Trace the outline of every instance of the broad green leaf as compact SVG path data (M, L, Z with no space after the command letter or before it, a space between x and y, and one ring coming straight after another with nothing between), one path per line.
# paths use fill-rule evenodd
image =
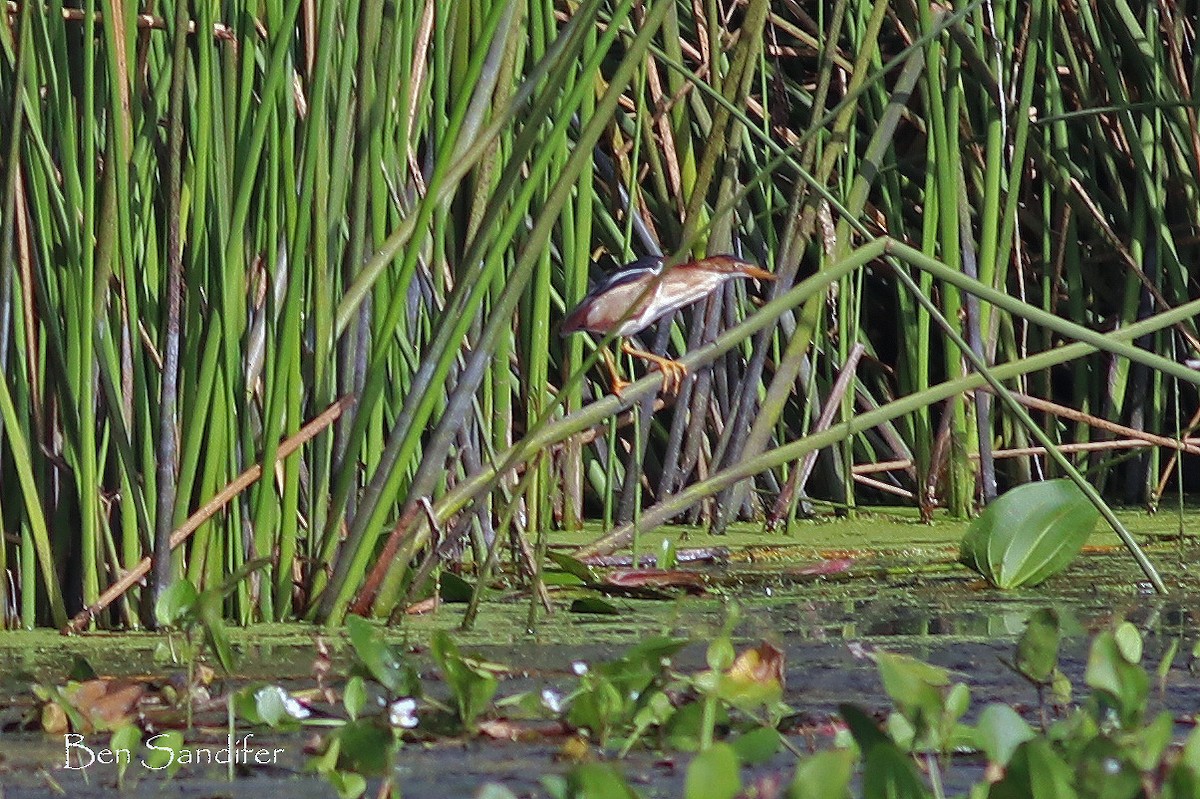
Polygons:
M1168 782L1172 792L1169 796L1173 797L1194 797L1200 795L1200 728L1194 728L1186 739L1178 760L1169 775ZM1164 791L1164 797L1169 795Z
M1036 733L1022 717L1009 705L998 703L993 703L984 708L980 715L976 730L976 742L991 762L1007 766L1015 750L1023 743L1035 737Z
M474 591L474 587L460 576L451 572L444 572L439 579L440 600L449 603L465 603L470 601Z
M1056 753L1045 738L1033 738L1019 746L1013 755L1003 778L992 786L988 794L989 799L1075 799L1075 773Z
M1055 669L1051 677L1050 684L1050 689L1052 700L1058 704L1065 705L1071 702L1073 694L1073 686L1068 677L1058 669Z
M394 755L398 745L392 730L371 721L360 720L349 722L336 733L340 746L337 768L342 771L349 771L363 775L383 775L390 772Z
M307 716L306 709L301 705L284 689L278 685L268 685L260 688L254 692L255 711L265 724L272 727L278 727L283 724L293 723Z
M685 799L733 799L741 789L740 765L737 753L731 745L724 743L717 743L695 756L687 770L684 793Z
M605 675L624 694L640 693L657 677L661 675L673 656L688 643L687 639L662 636L653 636L628 649L619 659L596 666L597 671Z
M878 725L870 715L860 707L849 704L840 704L839 712L848 727L855 742L864 754L875 745L892 745L891 739L880 729Z
M389 691L399 695L415 696L419 694L419 682L414 670L399 649L385 641L381 632L367 620L359 616L351 615L346 618L346 628L362 670Z
M1094 639L1089 655L1084 679L1091 688L1102 693L1116 706L1123 724L1130 725L1141 716L1149 690L1149 677L1141 666L1130 661L1118 643L1116 635L1110 631L1103 631Z
M1137 664L1141 662L1143 650L1143 644L1141 636L1135 625L1125 620L1114 631L1114 639L1122 655L1128 663Z
M598 597L582 597L574 600L570 607L570 612L582 614L609 615L620 615L620 610L609 602Z
M945 707L946 691L950 684L949 670L928 664L907 655L885 652L878 652L874 655L885 690L909 723L916 739L927 742L926 735L937 728Z
M836 749L818 753L801 761L798 765L788 793L788 799L845 799L850 796L850 784L855 762L854 752L850 749Z
M693 701L680 706L671 717L666 728L667 743L670 747L682 751L698 751L704 738L706 726L703 701ZM723 705L718 705L714 722L719 726L728 723L728 713Z
M146 768L170 776L174 775L182 765L179 754L184 747L183 734L178 729L153 735L146 739L145 745L148 751L144 759Z
M1167 681L1169 677L1171 668L1178 653L1181 642L1181 638L1174 638L1170 642L1164 652L1156 669L1156 676L1160 693L1165 691Z
M1129 761L1128 755L1133 753L1125 750L1113 740L1105 736L1099 736L1088 743L1074 759L1075 785L1082 795L1096 799L1133 799L1141 794L1141 775Z
M675 569L678 562L676 549L674 541L668 537L663 537L659 547L659 554L657 568L664 570L668 570Z
M456 701L460 720L464 726L470 727L491 701L499 684L495 675L500 667L463 656L446 631L438 631L433 637L431 651L434 658L441 668Z
M1174 718L1170 712L1165 711L1160 713L1147 725L1142 730L1136 741L1136 746L1130 754L1136 768L1147 772L1157 769L1173 740L1175 724Z
M73 660L71 668L67 676L68 680L79 682L96 679L100 676L88 660L82 656L76 655Z
M636 799L637 795L630 787L624 778L614 766L604 763L587 763L577 767L568 775L566 795L572 799Z
M1083 548L1099 517L1098 511L1069 479L1060 479L1018 486L994 501L972 523L962 541L960 560L981 574L996 587L1006 589L1038 584L1066 567Z
M742 734L732 741L732 745L738 756L739 761L747 765L755 765L767 762L779 751L781 744L781 739L777 730L772 727L762 726Z
M1195 727L1187 738L1181 752L1180 763L1193 771L1198 778L1200 778L1200 727Z
M577 694L572 701L567 714L567 721L573 726L591 731L592 735L603 744L607 739L609 730L623 719L624 703L622 694L608 679L597 678L590 681L586 689Z
M159 596L155 608L156 619L161 626L177 627L196 607L200 598L199 593L191 582L186 579L178 579L170 584Z
M356 675L349 679L343 691L343 704L351 720L357 719L362 712L366 705L367 697L363 678Z
M706 651L706 661L710 669L714 671L724 671L732 665L736 656L736 652L729 637L722 635L715 638L709 645Z
M553 562L566 573L573 575L585 583L595 583L599 581L599 577L594 569L575 558L560 552L547 552L547 558Z
M135 723L128 723L114 731L110 739L109 749L114 752L134 752L141 742L142 734L140 729ZM118 786L122 788L125 773L131 763L131 758L117 757Z
M234 665L233 650L229 639L222 612L223 596L218 590L205 590L200 596L197 604L198 618L204 630L207 641L223 670L227 673L232 673Z
M364 794L367 786L365 778L361 775L353 772L334 770L326 773L326 777L338 794L339 799L356 799Z
M964 683L955 683L947 693L944 704L946 717L952 722L962 718L970 707L970 688Z
M549 570L545 570L542 575L542 579L547 587L576 587L583 586L584 582L574 575L563 571Z
M876 744L864 752L863 783L863 795L867 797L889 797L889 799L926 799L930 796L916 770L912 758L904 753L893 743Z
M1040 685L1047 684L1051 679L1057 666L1061 634L1059 618L1057 612L1049 608L1044 608L1034 612L1030 617L1017 645L1015 664L1018 671L1029 680Z
M558 774L548 774L540 777L539 781L544 791L549 795L550 799L568 799L569 795L568 790L568 783L565 776Z

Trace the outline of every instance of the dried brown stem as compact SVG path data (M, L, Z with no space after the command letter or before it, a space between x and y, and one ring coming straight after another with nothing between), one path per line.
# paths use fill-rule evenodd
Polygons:
M178 528L170 535L170 549L174 550L187 540L201 525L262 476L264 467L260 464L255 464L229 483L226 487L198 509ZM151 566L151 557L145 557L138 564L104 592L97 601L77 614L62 630L63 635L78 633L98 614L123 595L149 573ZM353 395L346 395L336 401L291 437L282 442L277 450L276 459L281 460L291 455L335 421L353 401Z

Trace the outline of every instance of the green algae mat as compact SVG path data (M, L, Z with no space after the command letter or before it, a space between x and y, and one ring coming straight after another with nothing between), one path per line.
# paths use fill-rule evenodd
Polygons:
M700 553L678 569L703 575L703 591L690 584L624 585L602 594L606 612L581 611L577 601L596 588L567 582L549 587L552 613L541 609L530 627L530 594L516 587L491 590L472 629L460 630L463 605L449 601L380 630L422 685L421 724L444 724L440 731L408 735L389 768L389 777L405 796L471 795L484 783L501 783L517 795L543 796L547 777L570 775L580 762L615 763L643 796L683 796L689 752L659 737L618 757L619 748L585 734L580 753L578 726L544 712L536 723L513 709L531 703L566 702L588 677L643 641L662 635L681 642L669 661L674 675L702 674L711 660L710 644L726 633L737 652L779 651L780 733L787 745L746 770L747 781L791 773L800 754L835 749L846 733L839 707L848 700L881 715L892 703L878 675L877 652L890 652L927 662L969 685L974 709L1000 701L1034 717L1039 693L1008 665L1027 618L1040 608L1052 608L1062 621L1061 670L1075 685L1083 685L1091 638L1125 620L1136 626L1145 642L1145 662L1164 663L1152 706L1176 719L1180 741L1200 705L1200 686L1190 667L1200 606L1199 545L1188 533L1200 516L1129 512L1121 516L1141 541L1171 590L1166 596L1153 593L1111 531L1097 529L1084 552L1066 571L1034 589L1003 592L989 587L956 560L965 524L940 520L929 526L901 513L862 512L856 518L805 523L777 536L743 528L717 539L697 529L672 528L639 535L638 554L660 551L665 536L679 553ZM67 638L50 631L0 633L0 781L6 799L62 790L73 795L108 794L120 780L126 795L159 794L169 777L140 756L120 770L108 733L37 729L45 703L32 688L66 687L83 660L97 676L138 686L143 704L135 712L181 734L190 754L177 760L171 790L186 796L249 796L286 790L300 796L334 796L336 784L311 773L322 754L316 739L330 727L253 725L229 710L229 698L267 684L337 719L318 694L330 690L341 700L358 661L346 632L294 624L227 629L237 662L232 675L211 674L194 695L192 726L167 706L178 705L188 666L178 662L179 634L94 632ZM439 633L450 633L470 674L486 663L496 687L470 730L453 727L455 681L430 645ZM965 789L982 771L969 764L948 783ZM368 776L370 790L378 790L382 776Z

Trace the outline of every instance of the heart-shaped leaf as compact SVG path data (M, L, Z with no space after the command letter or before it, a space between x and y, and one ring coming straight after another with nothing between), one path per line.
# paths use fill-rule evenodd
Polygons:
M1011 490L988 506L969 528L962 542L960 560L981 574L996 587L1006 589L1037 584L1065 568L1082 549L1099 516L1095 507L1070 480L1060 479L1023 485Z

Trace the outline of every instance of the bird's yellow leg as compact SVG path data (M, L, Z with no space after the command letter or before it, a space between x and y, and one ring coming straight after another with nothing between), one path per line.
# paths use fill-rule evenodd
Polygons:
M635 348L626 339L622 344L622 351L632 356L654 363L659 366L663 376L662 389L665 393L677 394L682 386L683 381L687 374L687 369L685 365L675 360Z
M618 374L613 356L605 346L601 351L603 359L609 373L610 383L613 392L616 396L620 397L624 388L628 386L629 382L622 379Z

